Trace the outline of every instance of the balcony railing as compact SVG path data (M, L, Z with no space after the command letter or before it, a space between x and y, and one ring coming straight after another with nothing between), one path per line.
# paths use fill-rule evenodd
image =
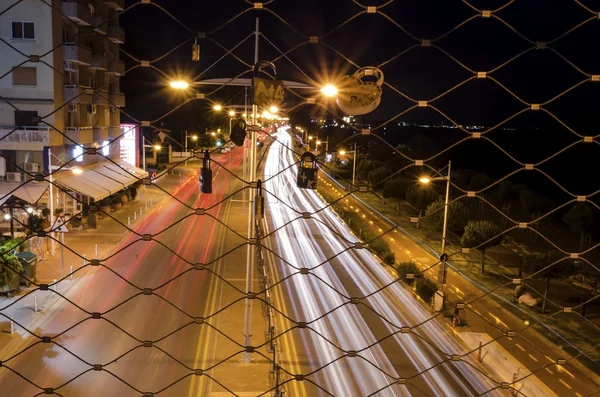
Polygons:
M79 25L86 26L90 26L92 19L89 8L79 2L63 0L61 3L61 10L64 15L69 19Z
M87 90L83 87L72 85L64 85L64 102L76 103L85 104L92 104L92 93Z
M94 127L93 128L93 138L94 142L99 142L107 140L109 135L109 131L107 126L96 126Z
M93 53L92 56L92 64L90 65L90 69L106 70L107 69L108 61L106 54L100 53Z
M87 144L93 142L93 129L90 127L65 127L65 133L66 137L67 137L74 141L78 144ZM65 143L72 143L67 139L65 138Z
M124 30L121 27L113 25L109 25L107 31L107 36L113 43L120 44L124 43L125 38L124 34Z
M92 64L92 54L90 49L85 47L80 46L74 43L63 43L63 52L64 60L78 63L88 65Z
M108 66L107 72L113 74L119 75L123 75L125 72L125 66L123 61L112 61Z
M109 96L107 91L101 90L103 91L95 92L93 95L93 104L105 106L109 104L108 103Z
M44 146L50 145L50 131L49 127L43 126L0 126L0 149L27 150L42 150Z
M109 100L113 106L122 107L126 106L125 105L125 94L121 93L110 93L109 96Z

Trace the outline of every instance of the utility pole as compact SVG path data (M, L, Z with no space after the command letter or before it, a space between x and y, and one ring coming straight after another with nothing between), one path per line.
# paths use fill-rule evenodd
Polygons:
M253 239L255 235L254 197L256 189L252 187L256 180L256 132L255 127L257 124L257 106L252 100L252 119L250 157L250 180L248 218L248 236L249 240ZM255 246L248 243L247 258L246 281L246 293L253 291L253 285L255 254ZM252 334L252 307L253 299L246 298L245 303L245 325L244 330L245 342L245 346L251 346ZM256 16L255 40L254 66L259 62L259 18ZM244 363L250 363L252 353L246 352L244 355Z

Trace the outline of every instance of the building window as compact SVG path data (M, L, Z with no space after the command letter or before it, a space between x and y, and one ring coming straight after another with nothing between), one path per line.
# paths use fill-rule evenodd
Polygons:
M23 40L35 40L35 35L34 22L12 21L12 39Z
M35 67L17 67L12 71L13 81L13 85L37 85L37 71Z
M20 127L27 127L38 126L38 122L33 120L38 118L38 111L33 111L15 110L14 114L15 116L15 126Z

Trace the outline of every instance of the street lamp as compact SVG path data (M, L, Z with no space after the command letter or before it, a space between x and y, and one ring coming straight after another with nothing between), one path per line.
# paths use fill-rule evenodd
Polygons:
M234 117L236 113L235 112L234 110L230 110L228 114L229 114L230 117Z
M171 81L170 83L170 87L176 89L180 89L180 90L189 88L189 84L185 81L181 80L177 80L175 81Z
M222 110L222 106L220 105L214 105L213 108L215 111L220 111Z
M451 175L451 162L449 161L447 168L447 176L441 176L432 178L425 176L419 178L419 183L427 184L431 182L440 181L446 181L446 189L444 209L444 214L442 235L441 256L442 262L441 277L437 277L441 280L441 286L442 298L445 291L443 291L445 283L446 277L446 258L445 251L447 231L448 212L449 202L450 183Z
M324 86L320 90L322 94L327 97L332 97L337 96L338 92L338 88L331 84L328 84Z
M276 106L272 106L269 108L269 112L273 114L276 114L279 110Z
M342 150L338 151L338 154L342 156L351 153L353 154L353 166L352 181L352 185L355 186L356 167L357 149L357 145L355 141L354 144L354 150L350 151Z

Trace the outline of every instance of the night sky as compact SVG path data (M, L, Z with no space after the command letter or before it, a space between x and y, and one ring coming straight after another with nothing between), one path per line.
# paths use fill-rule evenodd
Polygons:
M363 66L378 65L406 50L404 54L382 67L386 82L415 100L430 100L468 79L473 74L455 61L474 71L489 71L522 54L490 75L498 81L474 79L453 90L433 104L439 111L429 108L415 109L395 120L422 123L452 123L491 126L504 121L525 107L515 96L529 103L544 103L590 77L585 74L600 74L600 56L597 51L600 34L600 20L583 8L600 9L600 1L581 0L582 7L572 0L519 0L495 13L501 19L477 17L452 30L477 13L465 3L457 0L394 1L380 10L388 16L363 14L339 26L364 9L351 0L276 0L266 6L269 10L242 12L250 7L247 1L241 0L204 1L160 0L148 5L126 0L126 5L137 4L120 17L126 33L125 52L138 60L153 60L169 54L153 65L169 76L193 78L202 73L226 53L223 49L234 47L253 32L255 16L261 17L260 59L269 60L281 55L272 45L285 52L299 46L277 62L278 78L289 80L323 83L356 71L340 54ZM486 136L521 161L536 162L580 139L547 113L527 111L502 125L518 130L494 130ZM127 95L126 111L139 120L155 120L183 102L190 94L176 93L166 86L168 79L156 70L136 68L122 78L122 89ZM586 82L544 107L581 135L598 135L600 83ZM595 173L598 166L598 144L581 144L545 164L558 181L586 195L600 187L596 178L581 177L582 173ZM501 176L518 166L490 142L469 141L448 156L470 168L490 166L489 174ZM164 119L164 127L177 132L202 126L212 117L209 102L193 101ZM386 86L380 107L367 117L377 125L384 123L414 104ZM201 78L234 77L249 68L229 55L203 74ZM231 104L243 104L243 91L228 87L211 96L214 101ZM191 41L174 49L195 35L184 27L196 32L209 32L208 39L200 40L201 58L199 63L191 62ZM252 64L254 49L252 36L233 53L245 62ZM466 135L432 136L438 151ZM474 0L469 2L474 8L497 9L511 2ZM551 44L552 49L534 50L535 42L549 42L588 19L593 19ZM302 121L317 109L302 106L289 117ZM389 124L385 138L397 142L411 138L393 135L394 124ZM434 46L423 48L409 35L433 40ZM302 44L309 36L325 36L320 44ZM388 1L360 1L365 6L379 6ZM139 63L123 54L127 69ZM297 104L293 95L287 95L287 106ZM333 115L341 115L332 103Z

